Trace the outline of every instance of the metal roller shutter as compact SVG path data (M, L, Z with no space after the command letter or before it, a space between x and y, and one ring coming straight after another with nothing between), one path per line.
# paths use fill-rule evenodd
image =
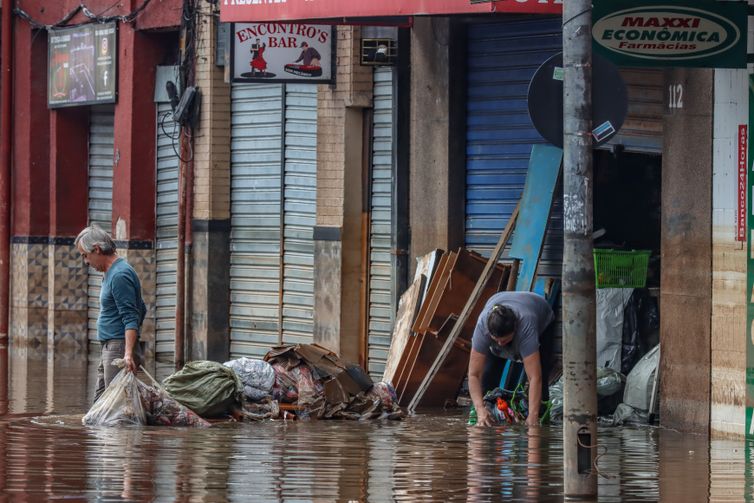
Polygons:
M497 242L523 191L532 145L545 142L531 123L527 107L528 85L537 68L547 59L561 50L561 19L546 17L511 18L501 22L473 25L468 29L466 188L466 214L465 241L468 248L488 255ZM539 270L540 275L559 276L561 272L562 250L562 207L559 196L552 213Z
M314 288L313 284L314 252L313 229L316 223L317 98L317 86L302 84L288 84L285 88L285 148L283 226L283 274L282 341L286 343L313 343L313 320Z
M629 152L651 153L662 154L663 137L664 91L664 78L662 69L648 68L621 68L620 72L628 88L628 112L627 117L620 131L603 148L609 148L613 145L620 144Z
M110 105L91 107L90 114L89 147L88 178L88 215L89 225L95 224L112 233L113 162L114 150L114 107ZM102 274L89 267L87 295L88 295L88 337L90 341L97 341L97 329L96 324L99 313L99 298Z
M370 225L368 333L368 370L372 377L379 380L383 373L391 340L396 306L395 277L395 256L391 253L392 246L393 180L394 150L393 136L394 128L394 90L393 81L394 69L390 67L381 67L374 70L374 102L372 148L372 161L370 187Z
M313 260L314 253L313 230L316 218L316 171L317 87L309 85L289 85L243 84L234 86L232 91L231 200L231 356L262 357L272 346L282 343L307 343L313 340Z
M157 103L157 146L156 163L157 167L156 202L157 219L156 224L156 320L155 351L158 379L164 378L173 370L175 334L176 278L177 248L179 158L177 152L179 148L179 132L172 119L172 111L169 103Z
M280 322L280 266L282 125L283 87L278 84L237 84L232 87L231 176L231 255L230 349L231 357L264 355L269 348L279 342Z

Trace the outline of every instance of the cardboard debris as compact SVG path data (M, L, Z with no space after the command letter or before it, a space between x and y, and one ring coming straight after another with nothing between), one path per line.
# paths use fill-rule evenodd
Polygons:
M404 415L398 404L392 387L385 383L374 383L360 366L340 360L336 354L321 346L314 344L301 344L275 347L263 358L281 373L289 373L288 380L298 375L298 397L295 410L296 417L325 418L364 419L380 418L399 419ZM312 382L304 382L308 389L306 395L301 389L302 381L307 379L310 374ZM261 417L265 414L264 410L254 410L254 414ZM281 374L280 378L287 377Z

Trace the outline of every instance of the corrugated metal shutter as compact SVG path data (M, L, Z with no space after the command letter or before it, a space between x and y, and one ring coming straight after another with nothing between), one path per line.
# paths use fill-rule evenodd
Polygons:
M237 84L232 86L231 177L231 258L230 349L231 357L264 355L269 347L279 343L280 321L280 228L283 87L278 84Z
M396 306L395 277L395 256L391 253L392 245L393 179L394 149L393 137L394 127L394 92L393 79L394 69L390 67L381 67L374 70L374 100L370 202L370 224L368 340L368 370L372 377L380 379L383 373L391 340Z
M628 114L620 131L606 145L599 148L608 148L615 144L622 144L626 151L662 154L663 134L664 94L664 78L662 69L650 68L621 68L620 72L628 88Z
M314 288L313 284L314 252L313 229L316 222L316 171L317 149L317 86L302 84L290 84L285 87L285 167L283 220L284 224L283 272L282 340L286 343L313 343L313 318Z
M90 112L88 185L88 213L89 225L96 224L108 232L112 231L113 164L114 148L114 107L110 105L91 107ZM97 331L96 324L99 311L99 298L102 274L89 267L87 296L88 294L88 336L91 341L97 341Z
M177 254L178 194L179 159L177 152L179 147L178 129L172 119L172 111L169 103L157 103L157 156L156 212L157 216L156 229L156 262L157 266L156 285L156 323L155 346L158 379L165 377L173 370L175 334L176 272Z
M527 105L528 85L537 68L547 59L561 50L561 18L540 17L523 18L513 17L500 22L471 25L468 30L466 188L466 216L465 241L467 247L487 255L495 245L523 191L532 144L545 143L530 121ZM562 256L562 205L558 199L553 210L538 274L560 276Z

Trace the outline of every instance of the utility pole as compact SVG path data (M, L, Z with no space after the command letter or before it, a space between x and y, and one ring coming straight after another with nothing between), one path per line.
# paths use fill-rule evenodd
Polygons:
M596 316L592 234L593 230L592 207L593 180L592 151L592 69L591 0L567 0L563 5L564 125L564 237L563 276L563 361L564 383L564 493L567 498L593 498L597 496L597 476L594 464L597 443L596 432L597 399L596 392Z

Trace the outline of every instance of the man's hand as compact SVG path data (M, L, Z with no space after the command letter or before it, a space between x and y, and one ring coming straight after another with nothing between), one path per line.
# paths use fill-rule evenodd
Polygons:
M126 368L129 372L136 373L137 369L138 369L135 361L133 357L134 352L138 343L138 335L135 329L127 329L125 335L125 344L124 359L126 364Z
M483 407L477 410L477 426L481 426L486 427L495 426L495 422L486 407Z
M132 355L127 353L124 357L125 367L128 372L136 373L137 369L136 363Z

